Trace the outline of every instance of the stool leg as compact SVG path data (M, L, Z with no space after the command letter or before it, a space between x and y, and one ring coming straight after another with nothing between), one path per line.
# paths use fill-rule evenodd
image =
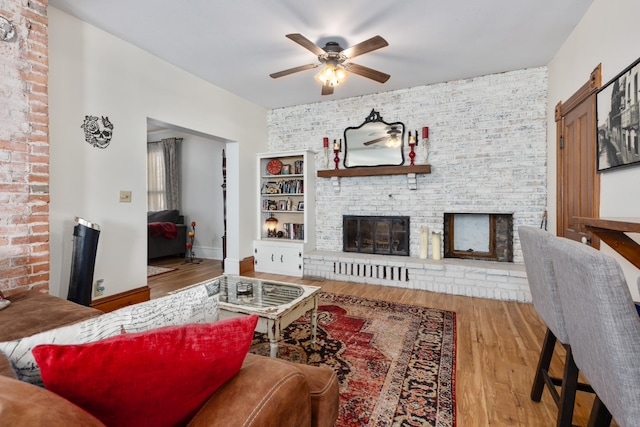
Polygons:
M565 345L566 355L562 385L558 407L558 411L557 427L571 427L576 393L578 381L578 376L579 370L574 361L570 345Z
M552 358L556 341L556 337L548 327L544 339L534 380L531 392L531 399L536 402L540 402L542 394L544 389L545 381L543 373L548 371Z
M597 395L596 396L592 408L590 416L588 423L588 427L609 427L612 420L612 416L606 407L601 401Z

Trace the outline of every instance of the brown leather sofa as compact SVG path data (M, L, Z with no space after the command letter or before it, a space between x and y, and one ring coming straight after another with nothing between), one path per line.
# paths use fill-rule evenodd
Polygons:
M201 408L188 425L193 426L263 426L295 427L308 426L333 426L338 414L338 384L336 375L331 369L295 364L286 361L248 354L239 373L218 390ZM80 425L87 426L102 425L97 419L64 399L44 389L17 380L6 357L0 353L0 424L15 426L39 425L56 426ZM103 314L99 311L44 294L32 291L10 297L12 304L0 312L0 341L10 341Z

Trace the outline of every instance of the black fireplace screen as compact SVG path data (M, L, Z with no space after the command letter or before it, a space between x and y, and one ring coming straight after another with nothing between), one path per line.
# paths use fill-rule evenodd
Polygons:
M405 256L409 256L409 217L403 216L343 216L343 252L353 252L377 254Z

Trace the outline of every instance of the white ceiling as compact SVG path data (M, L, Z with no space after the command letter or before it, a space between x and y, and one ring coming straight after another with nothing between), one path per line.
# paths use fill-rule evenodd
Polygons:
M587 10L593 0L325 0L321 1L303 0L50 0L49 4L104 30L217 86L264 107L274 108L356 96L514 70L547 65ZM284 36L290 33L300 33L323 47L327 41L337 41L345 48L377 35L384 37L390 46L355 58L353 62L391 74L391 78L384 85L353 74L329 96L321 96L321 86L314 78L318 68L275 79L269 77L270 73L318 61L313 54Z

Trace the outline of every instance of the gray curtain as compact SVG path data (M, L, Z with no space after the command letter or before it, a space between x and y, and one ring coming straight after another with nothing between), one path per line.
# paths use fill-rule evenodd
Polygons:
M179 176L179 168L177 156L177 138L168 138L161 141L164 154L165 176L166 184L165 182L166 200L166 208L171 210L175 209L180 211Z
M183 139L179 138L168 138L157 142L151 142L147 144L147 184L148 210L153 211L168 209L175 209L180 210L179 179L180 174L178 163L178 143Z

